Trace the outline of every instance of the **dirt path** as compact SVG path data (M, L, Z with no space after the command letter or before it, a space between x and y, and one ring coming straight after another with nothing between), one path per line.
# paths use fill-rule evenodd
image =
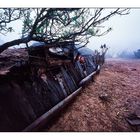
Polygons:
M75 100L72 104L71 104L62 112L60 116L55 122L56 123L52 125L45 131L140 131L135 129L134 129L126 122L125 118L130 114L134 112L136 108L140 108L140 60L108 60L102 69L100 75L96 78L95 83L90 83ZM105 98L104 100L98 97Z

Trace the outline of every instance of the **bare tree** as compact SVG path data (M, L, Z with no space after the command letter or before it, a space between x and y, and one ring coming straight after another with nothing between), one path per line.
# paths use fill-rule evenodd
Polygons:
M83 44L84 42L84 45L88 43L89 39L93 36L100 36L104 35L109 32L111 28L107 29L104 31L101 30L99 25L111 18L112 16L117 15L125 15L129 14L129 9L122 9L118 8L110 11L107 13L105 13L103 8L99 8L91 10L92 9L84 8L34 8L22 9L20 8L14 9L7 8L9 9L1 9L7 12L6 13L1 13L0 26L0 32L5 31L13 31L11 30L6 28L8 23L14 20L21 19L23 20L22 38L18 39L8 42L5 43L0 46L0 53L9 47L23 43L27 43L31 41L40 41L44 42L48 44L54 44L64 40L71 41L76 41Z

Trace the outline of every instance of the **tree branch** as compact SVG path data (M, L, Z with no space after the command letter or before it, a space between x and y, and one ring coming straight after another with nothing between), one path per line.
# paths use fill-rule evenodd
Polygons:
M30 40L27 36L26 38L18 39L5 43L4 44L0 46L0 53L7 49L8 48L12 46L17 45L24 43L28 43Z

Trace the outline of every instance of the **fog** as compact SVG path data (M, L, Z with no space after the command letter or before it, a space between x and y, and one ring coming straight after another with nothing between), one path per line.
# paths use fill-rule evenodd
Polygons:
M115 57L123 52L125 52L129 54L133 54L134 51L138 49L140 49L140 9L131 9L129 15L119 16L121 15L115 16L111 18L103 24L101 25L109 28L110 26L112 29L113 30L106 35L101 37L93 37L90 39L90 43L87 45L90 49L94 50L97 49L99 50L101 45L104 44L106 44L109 49L108 51L108 55L113 55L111 56ZM16 32L10 33L9 32L6 36L0 35L0 44L4 43L4 42L19 38L21 35L20 31L21 31L22 26L20 21L16 21L16 22L10 24L11 27L12 25L15 31Z
M113 30L106 35L101 37L93 37L88 45L88 47L89 47L94 50L95 49L99 49L101 45L102 44L106 44L109 49L107 53L112 55L115 57L120 53L122 53L122 51L127 51L125 52L132 53L132 55L134 50L140 49L140 9L131 9L130 13L129 15L121 16L116 16L112 17L109 21L107 21L104 25L108 27L112 27Z

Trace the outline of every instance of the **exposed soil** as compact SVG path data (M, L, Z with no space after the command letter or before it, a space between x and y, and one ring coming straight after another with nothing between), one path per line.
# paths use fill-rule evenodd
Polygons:
M44 131L92 131L96 132L103 131L140 131L139 127L132 126L125 120L130 114L138 112L140 109L140 60L107 60L100 73L96 78L95 82L88 85L82 92L68 107L63 110L59 116L49 128Z

